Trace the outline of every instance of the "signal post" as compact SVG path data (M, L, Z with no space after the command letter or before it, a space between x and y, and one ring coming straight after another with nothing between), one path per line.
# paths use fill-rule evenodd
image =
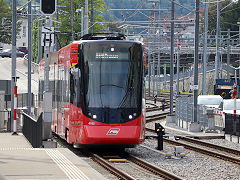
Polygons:
M44 85L43 102L44 106L43 123L43 131L42 140L46 140L52 137L51 129L52 117L52 92L49 91L49 56L50 48L53 44L54 40L54 27L52 27L52 18L51 16L55 13L56 9L56 0L41 0L40 3L40 9L42 13L46 16L46 20L45 25L42 29L42 38L41 43L43 44L41 45L45 47L45 53L44 74Z

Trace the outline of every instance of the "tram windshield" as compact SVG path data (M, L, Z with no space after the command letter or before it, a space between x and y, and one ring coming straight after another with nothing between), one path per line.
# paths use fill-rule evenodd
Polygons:
M90 43L84 45L84 84L85 96L86 100L85 102L88 108L88 111L93 111L97 108L110 109L131 109L132 111L136 111L141 110L142 92L142 52L141 45L134 43L108 43L104 44L98 43L99 44Z

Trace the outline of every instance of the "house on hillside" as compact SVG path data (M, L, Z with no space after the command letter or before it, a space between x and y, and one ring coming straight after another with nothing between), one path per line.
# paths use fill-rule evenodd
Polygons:
M27 16L24 14L23 13L20 20L22 21L22 23L20 29L20 31L18 35L17 33L16 45L17 49L19 47L27 47L28 43L28 38L27 34L28 22ZM2 47L2 49L12 49L12 44L8 44L0 43L0 47Z

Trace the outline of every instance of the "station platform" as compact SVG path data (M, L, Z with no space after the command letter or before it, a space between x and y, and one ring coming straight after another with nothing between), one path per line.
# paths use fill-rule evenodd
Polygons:
M19 135L12 135L12 133L0 133L0 180L65 180L101 180L106 179L99 173L95 170L80 157L76 155L66 148L32 148L30 143L26 140L25 136L19 133Z
M190 137L198 139L224 139L225 137L224 132L214 132L216 131L212 132L190 132L185 129L181 128L176 125L174 124L176 123L166 123L166 121L161 121L161 125L166 129L168 129L176 132L178 136L179 135L186 136L186 137ZM176 134L169 134L174 136Z

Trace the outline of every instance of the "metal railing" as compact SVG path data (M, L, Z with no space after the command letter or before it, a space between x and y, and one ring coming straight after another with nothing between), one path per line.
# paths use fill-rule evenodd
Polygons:
M193 122L193 97L179 97L176 99L176 103L175 112L176 112L175 121L178 126L184 128L184 129L188 129L189 124L192 122ZM205 129L214 128L212 124L213 118L209 118L207 111L207 107L202 105L198 105L197 108L197 122L200 123L202 128Z
M42 126L43 122L42 113L40 115L37 120L33 119L32 117L27 114L23 112L22 111L23 119L23 126L22 131L24 135L35 149L36 148L42 147Z
M185 78L189 78L189 77L193 76L194 70L189 70L187 71L179 74L179 79ZM209 65L205 68L207 68L206 71L210 71L215 70L215 66L213 65ZM155 77L155 78L156 81L160 80L160 82L164 82L164 77L159 77L161 78ZM233 73L234 75L234 68L230 66L229 69L230 73ZM228 68L226 64L222 64L222 68L225 70L227 70L227 68ZM203 73L203 68L198 68L199 74ZM174 74L173 80L175 81L177 78L177 74ZM166 76L166 81L170 81L170 76ZM155 79L151 76L150 79L151 82ZM146 79L148 82L148 77Z
M20 108L27 107L27 105L28 93L21 93L23 94L18 94L17 97L17 107ZM11 107L11 95L7 94L6 96L5 94L6 109L12 108ZM31 98L32 96L32 101L30 102L32 102L31 106L34 107L36 106L37 102L37 95L34 95L32 92Z

